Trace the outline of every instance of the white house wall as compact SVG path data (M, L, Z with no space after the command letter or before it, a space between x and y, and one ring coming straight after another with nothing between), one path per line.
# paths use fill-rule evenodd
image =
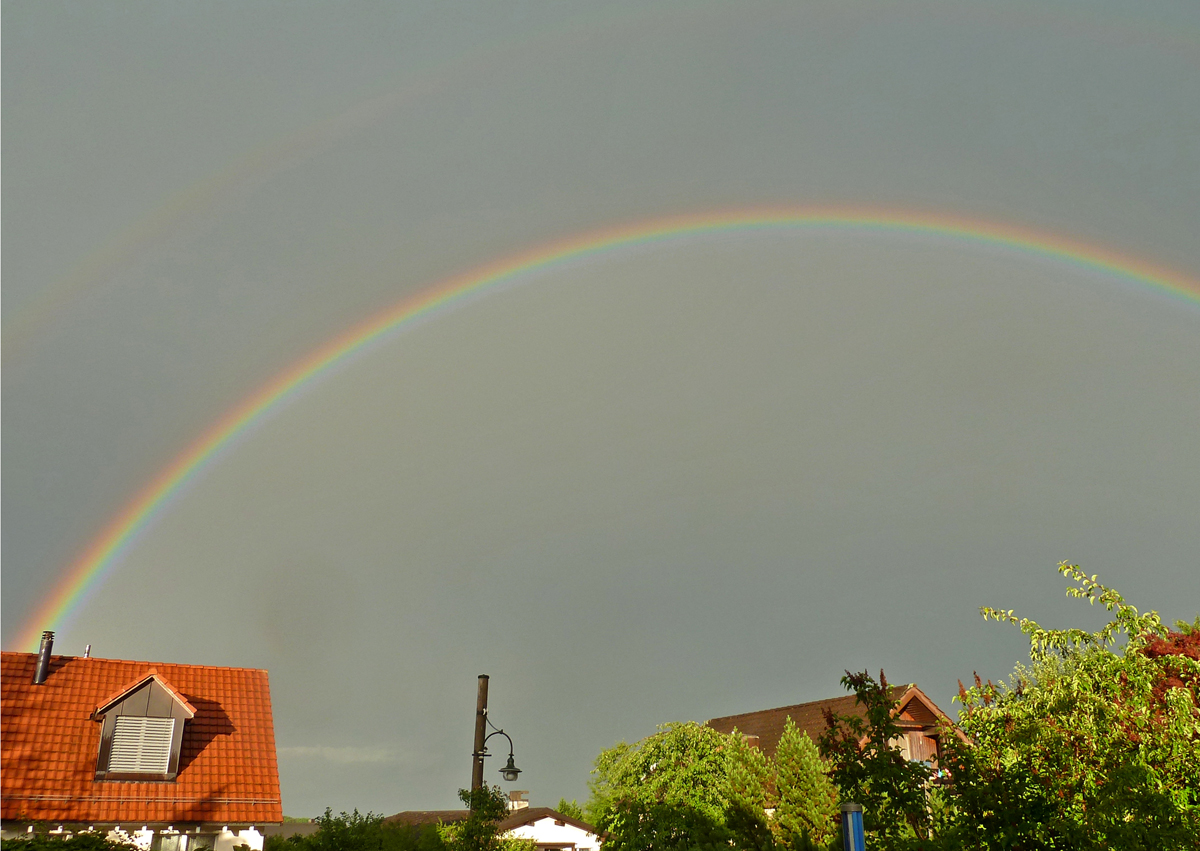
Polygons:
M600 841L596 835L569 824L559 824L552 818L544 818L530 824L512 828L506 835L534 840L538 844L567 846L572 844L580 851L594 851L600 847Z

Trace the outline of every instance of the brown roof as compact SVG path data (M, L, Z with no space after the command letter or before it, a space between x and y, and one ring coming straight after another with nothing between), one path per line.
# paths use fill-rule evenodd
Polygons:
M716 718L707 721L706 725L720 732L729 733L736 729L746 736L757 736L759 748L768 756L774 756L785 726L789 717L799 730L808 734L814 743L826 728L824 713L827 709L838 715L852 715L865 718L865 707L858 703L854 694L840 697ZM892 686L891 692L894 700L899 700L915 686Z
M547 818L576 827L592 834L599 835L597 828L581 820L563 814L551 808L545 807L527 807L511 812L509 816L500 822L499 829L503 832Z
M3 819L109 823L132 822L263 824L283 821L267 671L261 670L60 656L53 656L45 684L32 684L38 654L5 652L0 655L0 783ZM101 723L93 719L93 712L153 674L196 713L185 724L177 779L166 782L95 781Z
M458 810L418 811L404 811L387 817L383 820L388 823L397 823L415 826L435 825L439 823L449 824L465 820L469 814L469 810L462 809Z

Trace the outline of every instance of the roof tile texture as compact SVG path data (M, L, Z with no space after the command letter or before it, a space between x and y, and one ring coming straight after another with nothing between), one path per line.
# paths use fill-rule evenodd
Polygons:
M799 730L807 733L815 744L826 727L824 712L827 708L837 715L849 715L865 717L865 707L858 703L855 694L841 697L711 719L705 724L719 732L730 733L736 728L743 735L759 737L759 747L768 757L773 757L789 716ZM893 686L892 697L897 700L908 691L909 686Z
M48 679L40 686L32 683L37 653L0 653L0 709L4 720L0 733L0 781L3 819L73 822L209 822L262 824L283 821L267 671L61 656L52 657ZM101 723L92 719L92 712L122 689L154 672L197 711L185 724L177 779L163 782L95 781Z

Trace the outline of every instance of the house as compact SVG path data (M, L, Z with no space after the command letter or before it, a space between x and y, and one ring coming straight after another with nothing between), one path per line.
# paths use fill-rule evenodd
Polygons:
M262 851L262 827L283 821L267 671L260 670L51 655L53 633L46 632L39 653L0 653L0 818L4 839L35 830L70 834L93 830L134 843L148 851L227 851L241 844Z
M499 824L503 833L513 837L533 840L540 851L596 851L602 843L602 838L596 828L586 822L567 816L547 807L524 807L515 810Z
M509 815L497 825L502 835L532 840L540 851L597 851L602 843L602 838L596 828L589 824L546 807L533 807L525 806L512 809ZM448 824L466 820L468 810L444 810L440 811L406 811L386 818L384 822L404 824L419 827L441 823Z
M815 743L826 728L825 714L827 710L839 716L852 715L865 718L865 709L853 694L841 697L710 719L706 725L720 732L729 733L735 729L755 742L768 757L773 757L788 718ZM936 768L941 749L939 742L941 722L954 723L915 684L891 687L891 694L897 705L892 715L903 734L895 744L907 759L928 762Z

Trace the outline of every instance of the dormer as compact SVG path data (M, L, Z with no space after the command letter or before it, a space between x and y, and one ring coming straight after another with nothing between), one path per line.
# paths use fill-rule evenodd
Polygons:
M102 722L99 752L95 776L97 781L173 781L178 774L181 745L185 722L194 717L196 709L157 673L151 671L119 692L96 708L92 717Z
M946 728L952 729L960 739L966 741L966 737L938 707L915 685L911 685L897 700L893 719L902 732L901 736L889 743L898 748L905 759L926 762L936 768L943 753L941 738Z

